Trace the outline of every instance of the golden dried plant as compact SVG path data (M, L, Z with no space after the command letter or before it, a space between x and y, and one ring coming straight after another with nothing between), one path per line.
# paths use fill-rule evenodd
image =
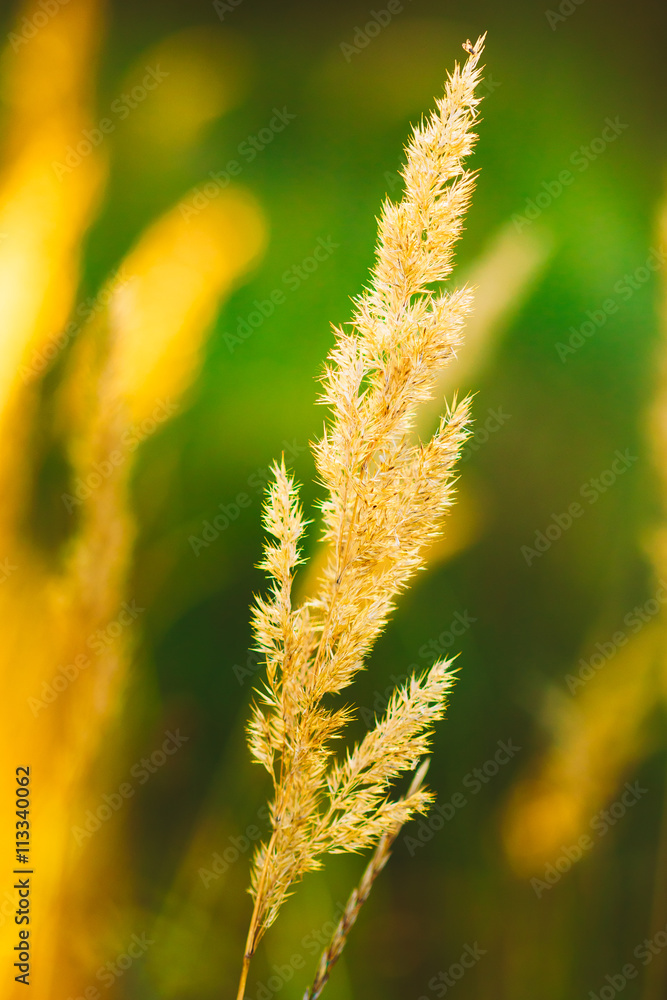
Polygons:
M223 840L236 830L229 806L237 788L247 779L243 770L227 760L221 765L170 885L167 904L160 914L155 945L147 958L152 974L172 996L185 989L211 989L216 975L200 956L215 947L221 966L227 964L228 954L222 950L218 929L220 920L233 920L235 893L231 888L229 871L210 880L202 860L214 854ZM416 434L427 435L437 425L442 399L457 386L462 389L477 384L490 367L506 330L534 289L546 267L555 244L548 230L535 227L518 233L511 222L505 222L492 233L466 272L466 280L475 290L475 308L466 321L465 341L457 351L456 364L442 368L431 400L420 407L415 427ZM426 554L425 572L431 573L479 539L486 526L484 501L467 476L457 492L457 501L448 515L447 532L436 540ZM297 580L293 596L296 601L315 595L328 553L326 543L313 550L304 573ZM339 933L325 953L327 975L331 967L330 955L336 953L341 939ZM214 585L199 576L196 587ZM200 878L192 880L192 868L199 868ZM363 886L355 891L363 901ZM233 948L232 942L225 940L225 950ZM277 939L272 942L272 949L281 947ZM377 847L387 842L383 836ZM319 988L317 980L310 990Z
M349 707L330 708L330 700L352 682L393 610L397 596L420 567L452 501L454 466L467 432L470 403L455 401L428 442L414 442L415 417L421 404L432 398L442 368L455 356L473 297L468 287L445 292L437 286L451 274L454 251L476 178L462 165L474 146L483 37L473 45L467 43L468 60L448 77L444 95L430 117L413 130L402 175L406 191L400 203L385 202L381 213L376 261L369 287L357 300L350 332L339 329L323 377L322 402L330 408L330 420L314 449L317 471L327 496L321 504L328 553L316 595L293 608L291 593L306 525L296 487L283 462L276 464L264 511L265 528L276 540L266 544L262 566L272 580L270 597L257 599L253 620L256 643L266 660L266 679L252 711L248 738L253 758L265 767L273 780L270 839L258 848L252 867L251 891L254 901L238 993L243 999L251 957L295 883L306 873L320 867L325 853L359 852L372 846L430 804L431 794L417 782L401 800L389 797L397 777L414 768L428 748L433 722L442 717L452 677L449 660L440 662L393 693L385 717L341 760L334 759L333 741L341 736L353 713Z
M112 835L80 843L72 832L98 794L106 769L114 767L114 734L132 664L133 630L117 631L128 589L136 527L129 481L139 453L138 446L176 411L199 369L205 337L217 306L262 250L266 232L259 206L239 189L228 190L190 221L173 207L142 234L113 279L98 293L84 323L76 323L80 260L85 233L94 219L106 175L105 156L96 149L60 177L53 167L93 124L94 65L104 22L100 0L71 0L32 37L4 52L2 89L7 111L7 136L0 179L0 309L2 313L0 376L0 549L7 571L0 580L0 677L0 750L11 766L28 766L36 788L30 816L37 834L29 859L39 876L39 903L30 914L30 932L39 943L32 960L30 983L38 1000L86 992L122 923L128 867L118 861ZM67 453L71 493L60 497L72 516L64 541L47 546L36 537L31 513L41 458L37 445L53 412L44 406L44 376L60 353L66 358L54 394L52 431ZM11 906L16 876L7 868L0 889L0 944L7 955L17 942ZM6 858L15 853L16 805L5 795L0 803L0 838ZM21 996L24 984L12 978L0 987L3 999ZM19 12L30 22L42 8L30 1ZM111 625L114 642L94 641Z

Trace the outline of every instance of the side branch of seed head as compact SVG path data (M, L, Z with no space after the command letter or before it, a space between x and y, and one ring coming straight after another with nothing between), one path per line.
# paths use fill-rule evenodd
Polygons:
M349 328L335 330L336 341L325 366L321 399L330 415L313 455L325 497L321 505L328 555L316 596L294 607L292 588L306 526L294 482L282 462L276 465L264 510L265 527L273 539L265 547L262 565L272 581L268 597L256 599L253 627L257 646L266 659L266 678L256 697L248 730L251 752L273 777L272 835L254 857L251 890L255 903L246 949L243 985L250 956L293 886L308 871L318 868L326 852L363 851L427 806L432 796L419 784L402 799L391 798L391 789L398 776L414 768L427 749L434 722L442 717L452 679L449 662L441 662L395 691L384 718L341 759L334 759L334 741L342 736L353 711L348 707L331 708L331 697L351 684L393 611L397 597L421 566L453 500L454 465L468 432L469 403L453 401L430 440L414 441L415 417L420 404L431 398L441 370L454 357L472 301L470 289L443 290L440 284L448 278L476 178L463 166L474 145L483 37L467 48L469 58L448 77L444 95L429 118L416 127L406 150L403 199L397 204L386 200L380 216L376 259L368 286L357 300Z

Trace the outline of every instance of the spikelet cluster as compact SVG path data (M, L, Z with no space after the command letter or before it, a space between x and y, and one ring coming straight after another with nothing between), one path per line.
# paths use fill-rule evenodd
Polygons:
M482 39L477 41L463 67L456 66L435 111L413 131L403 172L404 198L397 204L386 201L381 212L376 260L368 288L357 300L349 330L339 329L323 375L322 400L331 416L313 452L325 497L322 508L328 555L316 594L294 607L292 589L306 525L295 485L283 463L276 464L263 518L274 540L266 545L262 566L272 579L269 597L258 599L253 619L256 642L266 660L266 679L252 712L248 735L252 754L273 779L272 834L254 858L251 891L256 902L245 953L247 961L293 885L305 873L318 867L325 852L363 851L428 804L431 795L420 785L403 799L391 799L391 786L400 775L414 768L427 749L433 723L442 716L451 679L450 663L440 662L393 694L384 718L341 760L334 758L334 745L352 715L349 707L332 708L332 698L352 682L393 611L396 597L423 563L425 550L438 534L451 501L454 465L467 432L469 401L452 404L430 441L415 441L414 424L419 405L431 398L442 369L455 355L472 298L469 288L443 292L439 285L452 271L454 250L474 186L474 177L463 165L477 138L472 131L477 115Z
M350 931L357 919L362 906L368 898L375 881L386 865L390 857L392 846L401 829L400 822L385 831L379 841L358 885L352 890L345 908L328 944L323 951L313 982L304 995L303 1000L317 1000L329 979L333 967L342 955ZM407 793L408 799L420 788L429 765L428 757L416 771Z

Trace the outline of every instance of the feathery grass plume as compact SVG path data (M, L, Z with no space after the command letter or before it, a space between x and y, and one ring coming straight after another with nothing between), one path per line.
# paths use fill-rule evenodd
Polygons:
M506 330L538 283L553 252L555 242L547 228L536 228L518 233L511 222L505 222L489 239L467 273L467 281L475 290L475 308L466 321L466 337L457 353L457 366L442 368L432 398L420 408L414 429L417 434L429 434L440 416L442 398L456 387L472 386L486 371ZM450 516L447 534L437 539L427 555L425 568L431 571L476 541L484 528L484 518L477 495L464 487ZM326 547L322 544L310 560L307 571L298 585L298 595L305 597L315 593L327 555Z
M391 785L403 772L413 769L428 747L431 727L443 714L452 677L446 661L394 692L385 716L342 761L332 761L332 745L352 715L349 708L330 709L323 702L350 685L393 610L396 597L424 562L424 550L436 536L452 500L453 467L467 433L468 400L452 406L429 442L413 443L412 436L418 406L431 397L442 367L454 356L473 297L468 287L444 293L431 287L447 278L475 181L463 165L476 140L478 65L483 46L482 38L466 46L470 57L448 77L445 94L428 120L416 127L407 148L402 202L385 202L379 224L377 256L369 288L358 298L350 332L339 329L324 373L322 402L330 406L330 421L314 448L317 470L327 494L322 507L328 554L317 596L293 608L291 591L306 525L294 483L282 462L276 465L265 508L265 526L277 541L266 546L263 567L273 580L269 599L258 598L254 613L255 640L267 663L266 678L248 728L252 755L272 776L271 839L260 846L252 865L251 891L254 901L238 993L242 1000L251 956L296 881L321 865L322 854L364 850L428 805L431 795L420 786L400 801L389 798Z
M313 983L304 995L303 1000L317 1000L329 978L333 967L340 957L344 948L350 931L357 919L362 905L368 898L375 881L388 862L393 844L403 824L399 823L382 835L357 887L351 893L343 913L335 929L328 945L322 954ZM430 763L428 757L416 771L407 793L408 799L421 787Z
M200 959L215 946L221 967L228 967L218 932L219 921L227 918L223 907L233 908L234 893L225 879L210 878L201 866L202 858L210 857L229 833L229 804L235 785L245 780L243 772L227 761L219 770L170 885L168 905L162 911L155 934L158 943L147 958L155 976L162 977L162 989L177 994L179 989L207 990L206 975L216 983L219 973ZM457 383L472 386L490 365L505 332L538 283L556 245L548 230L537 229L537 223L519 234L510 221L493 232L467 271L467 279L475 289L475 309L466 322L465 341L457 353L456 365L443 368L433 398L419 410L415 432L428 434L440 415L440 401ZM467 478L458 487L457 501L448 515L447 530L427 552L425 570L431 572L477 541L486 526L483 499ZM299 601L315 593L327 555L327 545L318 545L292 595ZM187 582L199 592L214 581L202 574ZM155 559L165 560L166 541L160 540ZM165 574L151 573L157 587ZM192 881L192 868L200 869L201 877ZM193 912L197 912L197 931L192 930ZM153 629L156 621L155 609L163 605L154 600ZM191 600L192 590L180 599ZM225 941L225 948L234 947L231 941ZM433 419L425 412L432 406ZM188 533L184 528L178 538ZM152 568L152 560L144 559Z

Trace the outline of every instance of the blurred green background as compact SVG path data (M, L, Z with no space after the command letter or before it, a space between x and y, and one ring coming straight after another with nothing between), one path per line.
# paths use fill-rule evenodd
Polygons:
M316 376L333 341L329 323L345 323L372 264L377 212L384 197L400 191L394 180L410 125L429 109L464 40L487 30L487 86L473 167L481 172L454 276L469 274L495 233L518 216L569 167L575 180L546 204L535 225L551 242L551 254L485 365L466 377L479 426L499 407L509 418L461 466L461 499L474 523L466 543L415 582L351 694L363 711L355 731L362 732L393 679L433 661L432 641L459 655L460 675L446 720L438 726L429 778L441 806L462 792L468 802L443 824L407 828L362 914L327 988L330 1000L440 997L563 1000L606 990L627 961L642 971L622 989L628 999L667 996L664 970L650 981L634 949L666 925L658 863L666 759L664 698L635 722L651 738L617 770L617 800L625 781L638 781L647 794L555 884L539 894L529 880L546 869L520 870L504 833L513 790L551 748L560 704L575 705L564 678L656 590L648 547L661 508L645 421L656 387L661 272L652 273L626 298L613 288L661 246L657 225L667 163L664 104L667 10L662 3L560 3L565 15L530 2L406 2L388 26L359 51L343 50L373 15L363 3L303 5L242 0L234 5L202 2L122 3L112 1L100 57L99 116L119 96L130 68L158 63L170 74L168 97L128 118L106 142L112 168L106 200L87 241L81 298L94 294L149 221L236 158L243 166L235 182L251 189L266 215L270 239L262 260L221 310L210 337L205 368L183 412L144 446L133 486L141 530L130 593L146 611L126 704L119 775L158 743L165 728L179 727L190 741L134 798L118 821L134 888L135 930L148 930L156 944L113 987L117 996L185 1000L233 996L249 917L247 829L257 818L269 787L246 753L243 730L256 673L248 606L261 587L261 495L269 464L285 450L310 511L318 496L308 444L322 429ZM302 997L333 916L362 870L364 860L343 858L305 881L261 946L247 990L249 999ZM617 448L640 458L548 550L528 564L521 550L580 494L583 484L610 468ZM557 349L611 296L619 308L564 361ZM499 739L522 749L476 792L463 779L495 755ZM580 171L570 158L602 134L607 117L628 126ZM295 117L252 158L243 144L269 125L276 108ZM196 554L191 543L222 505L227 506L230 524ZM441 978L468 946L485 954L454 986ZM238 333L276 288L285 298L246 339ZM321 240L333 249L313 273L297 270ZM234 860L205 886L216 851ZM447 633L457 614L472 623L451 641ZM306 963L285 982L284 968L296 954Z

